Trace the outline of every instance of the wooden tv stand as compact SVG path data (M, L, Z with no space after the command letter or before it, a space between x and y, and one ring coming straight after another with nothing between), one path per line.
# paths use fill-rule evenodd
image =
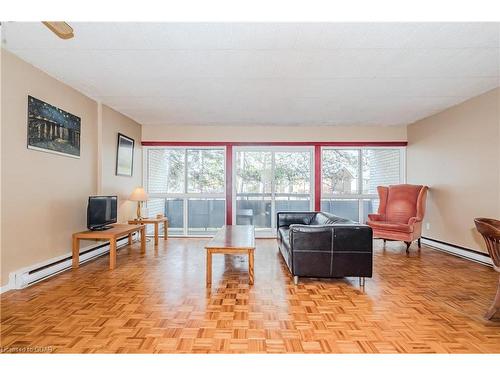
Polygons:
M129 245L132 244L132 234L136 232L140 232L141 246L141 253L145 253L145 243L146 239L145 232L145 225L113 224L112 228L100 231L89 231L91 230L75 233L73 234L72 253L72 267L75 269L79 267L79 262L80 240L84 239L87 240L108 240L110 244L110 261L109 268L114 270L116 263L117 240L125 236L128 236L128 241Z

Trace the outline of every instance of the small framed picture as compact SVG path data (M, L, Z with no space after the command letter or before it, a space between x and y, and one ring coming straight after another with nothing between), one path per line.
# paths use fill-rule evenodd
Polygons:
M134 147L135 141L131 138L124 135L118 132L117 152L116 163L116 175L121 176L133 176L133 167Z

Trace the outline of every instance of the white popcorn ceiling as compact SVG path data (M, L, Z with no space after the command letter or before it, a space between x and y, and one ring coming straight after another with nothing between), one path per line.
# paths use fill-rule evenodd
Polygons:
M425 117L499 86L500 56L500 23L173 23L70 23L75 31L75 39L60 40L40 23L5 22L2 26L2 46L21 58L60 80L143 124L156 125L229 125L234 126L271 125L404 125Z

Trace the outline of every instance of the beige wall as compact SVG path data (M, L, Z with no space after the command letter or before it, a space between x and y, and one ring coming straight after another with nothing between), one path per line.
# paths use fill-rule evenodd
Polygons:
M23 267L66 253L70 249L71 233L86 227L86 216L84 212L88 196L97 192L97 151L96 142L97 132L96 103L82 94L54 79L2 49L2 119L2 211L1 215L2 237L1 251L2 267L1 285L6 285L8 278L8 273ZM27 95L33 96L67 111L81 118L81 157L78 159L27 149Z
M310 126L296 127L270 126L240 127L216 126L176 126L142 125L142 141L224 141L245 142L282 141L286 142L301 141L319 142L326 141L407 141L407 132L405 126L367 127L356 126L342 127Z
M475 230L473 221L474 217L500 218L500 120L499 116L500 100L500 89L497 88L430 117L426 118L408 126L407 173L408 182L430 185L425 222L430 224L430 229L426 231L424 223L424 236L480 251L486 252L483 240Z
M136 185L140 185L141 171L140 125L103 105L101 128L98 127L98 106L96 102L0 48L1 54L1 256L1 286L7 285L9 273L69 252L71 248L71 233L86 228L86 208L88 196L99 193L119 195L121 199L119 220L124 220L130 216L130 204L123 200ZM81 157L78 159L27 149L27 95L33 96L81 117ZM134 161L134 177L115 177L116 139L118 131L134 138L137 146Z
M102 161L100 187L99 194L108 195L118 195L119 200L118 221L122 222L135 217L136 203L126 200L135 187L142 186L142 148L140 144L141 140L141 125L129 118L103 104L102 109ZM116 163L117 141L118 133L121 133L135 140L133 167L133 177L116 176Z

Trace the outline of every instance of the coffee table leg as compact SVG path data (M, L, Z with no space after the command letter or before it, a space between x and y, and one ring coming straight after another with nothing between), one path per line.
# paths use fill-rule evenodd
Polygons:
M110 242L110 265L109 267L111 270L115 268L116 264L116 241L115 239L111 239Z
M141 245L141 254L143 254L145 253L146 241L145 227L144 226L140 229Z
M212 255L211 251L207 249L206 269L206 285L209 286L211 285L212 277Z
M249 263L249 284L252 285L254 284L254 253L253 249L252 249L248 251Z
M131 232L128 236L128 244L131 245L132 245L132 234Z
M156 246L158 245L159 229L159 225L158 223L154 223L154 245Z
M164 240L167 240L168 238L168 221L164 221Z
M72 268L77 269L79 266L79 242L80 242L78 238L73 238L72 249Z

